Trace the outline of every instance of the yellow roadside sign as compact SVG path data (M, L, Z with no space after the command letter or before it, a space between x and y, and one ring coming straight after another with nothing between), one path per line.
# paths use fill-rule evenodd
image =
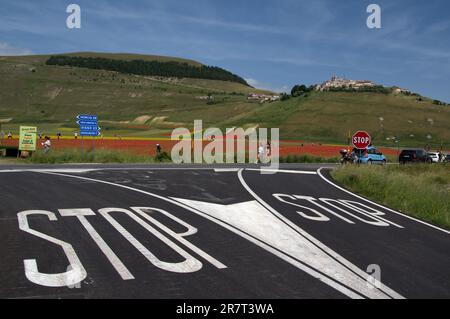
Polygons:
M24 126L20 126L20 127L19 150L24 151L35 151L36 149L37 131L37 127Z

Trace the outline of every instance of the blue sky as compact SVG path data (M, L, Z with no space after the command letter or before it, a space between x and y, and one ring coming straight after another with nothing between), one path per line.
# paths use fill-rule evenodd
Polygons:
M450 2L446 0L272 0L225 1L221 0L160 0L138 1L74 0L70 1L52 0L0 0L0 55L58 53L80 51L125 52L176 56L194 59L206 64L220 66L240 75L257 87L279 90L286 90L299 83L310 84L322 82L334 75L355 79L367 79L386 85L397 85L431 97L450 102ZM70 31L66 26L66 7L71 3L80 4L82 11L82 29ZM368 29L366 25L366 7L372 3L380 4L382 11L382 30Z

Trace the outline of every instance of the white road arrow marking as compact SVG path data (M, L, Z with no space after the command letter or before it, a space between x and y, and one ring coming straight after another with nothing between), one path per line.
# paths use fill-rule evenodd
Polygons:
M251 201L229 205L223 205L178 198L172 198L177 201L201 211L222 221L274 248L270 252L298 267L348 296L352 298L358 298L365 297L377 299L396 298L404 298L383 285L380 289L369 288L367 284L368 273L363 277L357 274L318 247L309 240L284 223L256 201Z

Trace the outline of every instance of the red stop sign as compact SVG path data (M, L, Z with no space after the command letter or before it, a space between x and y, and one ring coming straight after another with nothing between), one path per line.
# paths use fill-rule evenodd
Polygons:
M371 146L371 137L367 132L363 131L358 131L353 135L352 140L353 145L358 149L366 149L370 144Z

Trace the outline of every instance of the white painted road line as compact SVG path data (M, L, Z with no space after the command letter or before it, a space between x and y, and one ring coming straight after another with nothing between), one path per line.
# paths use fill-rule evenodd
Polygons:
M0 173L10 173L31 172L39 172L37 173L45 172L66 173L85 173L100 170L98 169L82 169L69 168L65 169L14 169L0 170Z
M214 169L214 171L218 173L225 172L236 172L240 170L237 168L226 168L224 169Z
M273 212L271 207L267 208L257 201L252 202L252 210L256 214L264 215L271 220L265 226L278 225L282 231L278 236L288 235L295 238L295 247L288 254L282 251L286 241L278 241L274 248L273 241L266 242L266 235L254 229L247 229L237 221L233 226L220 218L220 210L212 209L211 203L203 203L209 207L194 207L184 204L182 198L178 201L128 186L86 177L46 172L46 174L91 181L118 187L149 195L171 203L195 213L235 233L275 255L308 274L349 297L358 299L366 297L371 298L403 298L402 296L383 285L381 289L370 289L367 285L368 274L360 270L355 266L299 228L295 229L296 225L291 223L290 228L284 223L271 216L279 213ZM262 227L257 223L253 223L258 227ZM317 241L313 245L312 239ZM327 268L320 265L327 264ZM277 236L275 231L270 232ZM247 230L254 231L249 234ZM242 175L242 170L238 173ZM326 253L322 251L328 249Z
M254 192L245 181L242 175L243 170L240 170L238 174L239 179L244 188L264 207L279 219L319 249L311 248L311 257L307 264L317 270L319 270L334 279L329 285L345 294L344 288L349 287L370 298L386 298L403 299L405 298L382 283L380 289L367 289L367 273L361 270L356 266L318 240L285 217L273 208ZM322 278L323 276L320 272Z
M123 280L130 280L135 279L131 273L119 258L113 251L110 247L103 239L100 235L94 228L85 216L95 216L95 213L90 209L59 209L59 213L64 217L69 216L77 217L77 218L81 223L94 241L110 262L119 274Z
M25 259L24 261L25 274L28 280L36 284L48 287L55 287L74 286L78 284L87 277L87 273L75 251L72 245L66 242L45 234L36 230L30 228L28 221L28 216L33 215L46 215L50 221L57 221L57 218L55 214L51 212L40 210L31 210L17 213L19 224L19 229L34 236L38 237L52 243L60 246L63 250L69 262L69 265L65 273L49 274L40 272L36 259Z
M153 265L159 268L170 272L183 273L191 273L200 270L203 266L203 264L181 247L177 245L166 236L147 223L127 209L115 208L103 208L98 211L109 223ZM185 259L181 262L166 262L161 260L151 252L129 232L114 218L112 217L112 213L121 213L127 215L154 236L156 237Z
M317 172L315 171L307 171L289 170L271 169L263 169L265 168L257 169L253 169L247 168L244 170L249 171L267 172L280 173L298 174L309 175L317 175ZM237 169L236 172L237 172L241 169Z
M131 207L136 212L142 217L148 221L152 223L165 232L170 235L182 244L187 247L219 269L224 269L228 267L217 260L185 239L183 238L197 233L197 229L190 225L173 215L163 210L155 208L151 209L160 213L182 225L189 230L184 233L176 233L155 219L151 217L145 212L149 208L141 207Z
M222 172L238 172L241 168L229 167L231 168L199 167L134 167L112 168L107 168L50 168L46 169L42 168L38 168L8 169L0 170L0 173L9 173L32 172L36 172L40 173L44 172L63 173L75 173L73 174L82 173L86 173L94 171L139 171L143 170L148 171L166 171L201 170L203 171L208 170L212 170L219 173ZM317 175L316 171L295 170L260 168L245 168L245 170L252 171L262 172L283 173L298 174L313 175Z
M324 181L338 189L351 195L357 198L365 201L371 204L384 209L388 211L406 218L427 226L439 231L443 232L450 235L450 231L443 229L423 221L413 217L394 210L377 203L374 202L368 199L353 193L337 185L323 176L322 172L321 172L323 168L319 168L321 169L318 169L317 173Z

